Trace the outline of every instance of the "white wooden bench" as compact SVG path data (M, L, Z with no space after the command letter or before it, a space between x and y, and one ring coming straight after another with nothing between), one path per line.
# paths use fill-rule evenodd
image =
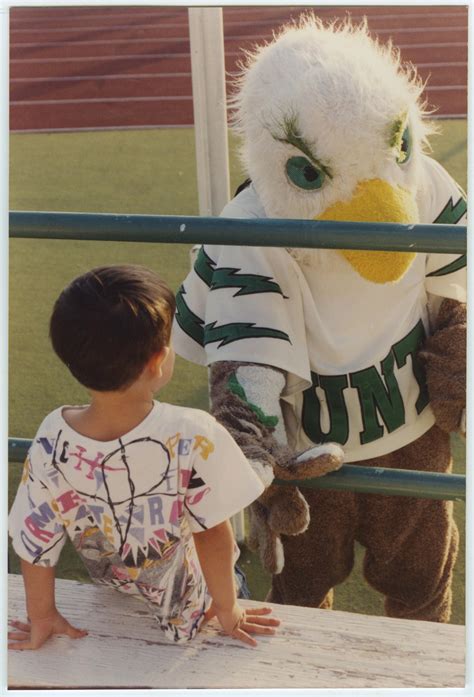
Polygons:
M253 649L220 634L213 620L190 644L177 646L163 640L154 620L148 616L141 604L130 598L120 596L113 590L71 581L57 580L57 605L74 625L90 630L89 635L80 641L56 636L38 651L8 651L9 689L88 688L379 688L465 687L464 645L465 631L463 626L435 624L289 606L273 605L275 615L283 621L277 636L260 638L258 647ZM9 618L25 618L24 592L21 576L9 575ZM243 601L244 605L258 605L252 601Z

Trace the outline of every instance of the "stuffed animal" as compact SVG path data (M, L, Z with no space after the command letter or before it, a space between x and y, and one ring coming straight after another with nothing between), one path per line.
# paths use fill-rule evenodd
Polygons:
M178 293L174 340L179 355L208 367L212 413L229 429L267 486L263 496L250 507L250 543L259 549L264 566L273 574L269 601L331 608L334 587L348 577L353 565L355 540L365 547L364 573L367 582L384 595L387 616L447 622L450 617L452 572L458 548L458 532L452 516L452 502L273 485L272 478L301 479L322 475L346 462L368 466L444 472L451 471L450 432L461 431L465 404L465 255L203 245L193 267ZM421 97L423 86L413 67L402 65L398 52L371 39L365 24L324 25L312 15L282 29L272 41L247 55L232 102L248 180L222 213L222 217L306 219L405 223L465 223L466 197L441 165L426 154L431 129Z

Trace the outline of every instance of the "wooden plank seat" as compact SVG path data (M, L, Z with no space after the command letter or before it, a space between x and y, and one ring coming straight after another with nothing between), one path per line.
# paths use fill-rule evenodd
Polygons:
M57 636L37 651L8 651L8 685L10 689L91 688L383 688L465 687L465 627L456 625L445 625L291 606L273 605L275 615L283 621L277 636L260 638L258 647L252 649L220 633L213 619L194 640L184 645L173 645L163 639L155 620L149 616L143 605L132 598L122 597L112 590L74 581L57 580L57 606L73 624L90 632L86 638L77 640ZM25 619L24 591L21 575L8 575L9 618ZM241 601L246 606L260 605L254 601Z

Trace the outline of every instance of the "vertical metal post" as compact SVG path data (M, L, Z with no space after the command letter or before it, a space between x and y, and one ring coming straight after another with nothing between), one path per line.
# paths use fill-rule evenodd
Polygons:
M190 39L195 134L199 203L199 212L201 216L218 216L229 199L229 171L224 48L222 7L193 8L188 8Z
M222 8L216 7L199 8L199 7L188 8L192 75L193 101L199 209L200 216L218 216L230 198L225 72L225 62ZM231 523L238 542L245 540L245 525L243 512L233 516Z

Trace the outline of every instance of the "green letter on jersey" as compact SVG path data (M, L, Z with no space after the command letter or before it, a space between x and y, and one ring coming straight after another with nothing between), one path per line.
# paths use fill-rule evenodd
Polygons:
M413 374L419 386L420 392L415 406L418 414L422 412L429 403L429 397L426 382L425 372L417 356L418 351L426 335L423 323L421 319L409 333L409 334L392 347L394 353L397 366L399 368L403 367L406 363L408 356L411 356Z
M391 350L388 355L382 362L381 366L385 384L376 368L372 366L367 369L351 374L351 386L357 389L359 398L364 429L360 435L360 444L365 444L381 438L383 434L383 428L377 416L377 411L382 418L389 433L402 426L405 422L405 414L403 402L396 378L393 373L394 355Z
M302 425L307 436L315 443L336 442L342 445L347 442L349 435L349 420L343 392L348 385L347 375L323 376L311 372L313 386L304 391L303 402ZM325 392L330 424L329 432L324 433L321 428L321 406L316 391L316 387L321 387Z

